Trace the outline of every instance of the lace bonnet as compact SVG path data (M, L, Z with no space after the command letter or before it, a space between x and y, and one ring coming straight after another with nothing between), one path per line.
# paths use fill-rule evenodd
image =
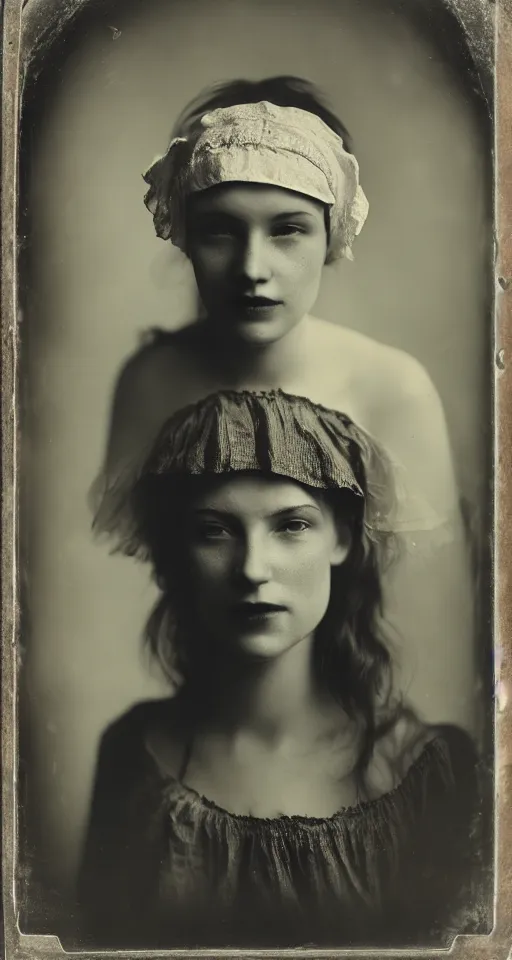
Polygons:
M352 244L363 227L368 211L368 201L359 183L359 168L355 157L344 149L342 139L322 120L308 111L293 107L283 107L265 101L216 109L204 115L196 129L184 137L173 138L164 156L154 161L143 177L149 187L144 202L152 214L157 235L184 250L186 246L185 227L186 199L191 194L227 182L257 183L278 186L318 200L328 206L330 228L328 260L344 257L352 260Z

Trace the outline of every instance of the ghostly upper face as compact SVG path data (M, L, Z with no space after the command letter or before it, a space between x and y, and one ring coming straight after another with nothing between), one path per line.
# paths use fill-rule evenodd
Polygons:
M240 474L224 480L198 495L188 509L184 523L185 563L187 571L187 591L193 628L207 643L216 644L224 655L230 651L261 658L276 657L313 634L326 612L330 597L332 567L343 563L349 552L351 541L348 527L336 523L331 509L303 486L287 479L264 478L256 474Z
M200 295L210 321L223 331L248 343L265 344L279 340L309 312L316 301L327 250L327 237L324 205L303 195L278 187L259 184L228 183L192 195L189 199L187 226L187 251L193 266Z

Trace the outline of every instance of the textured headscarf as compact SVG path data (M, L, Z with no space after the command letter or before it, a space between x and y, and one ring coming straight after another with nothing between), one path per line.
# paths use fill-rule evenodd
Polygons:
M269 184L300 193L326 204L329 210L330 231L328 260L344 257L352 260L352 245L367 218L368 202L359 182L359 168L355 157L344 149L342 139L321 119L308 111L293 107L283 107L264 101L216 109L204 115L196 129L187 136L174 138L164 156L156 160L145 174L144 179L149 186L144 201L152 214L157 235L184 250L186 245L185 229L186 201L190 194L229 182Z
M354 498L354 510L362 516L367 532L376 539L382 538L393 501L393 485L385 456L375 442L342 413L327 409L305 398L287 394L281 390L262 392L221 390L174 413L164 425L148 457L127 486L123 477L120 484L105 492L99 526L114 539L117 549L126 554L148 560L148 551L137 519L141 500L154 497L161 486L162 478L169 480L196 476L213 478L247 472L287 478L319 490L344 490Z

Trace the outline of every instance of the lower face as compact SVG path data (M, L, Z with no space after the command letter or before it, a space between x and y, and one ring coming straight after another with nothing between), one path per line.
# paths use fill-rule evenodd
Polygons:
M326 612L330 597L332 566L343 562L349 550L348 533L341 532L328 506L301 485L288 480L268 479L249 474L225 480L199 497L191 506L186 521L187 594L192 614L188 619L191 632L220 655L240 654L254 658L272 658L282 654L313 634Z
M187 251L193 266L199 293L212 326L220 332L254 345L271 343L280 339L296 326L312 308L317 299L327 246L324 204L280 187L257 184L227 183L195 194L189 200L187 227Z

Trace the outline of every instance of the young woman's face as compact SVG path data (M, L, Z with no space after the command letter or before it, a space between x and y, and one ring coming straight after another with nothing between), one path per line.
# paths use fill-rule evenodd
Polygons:
M330 508L300 485L285 479L269 479L247 474L227 479L193 501L186 522L188 595L192 609L193 628L208 642L218 644L225 652L234 651L255 657L271 658L279 655L312 634L324 616L330 599L331 567L344 562L350 547L350 530L336 523Z
M250 343L265 344L278 340L297 324L312 308L317 298L327 246L324 206L317 201L275 186L233 183L219 186L193 195L189 201L187 229L188 254L192 263L200 295L211 322L230 335Z

